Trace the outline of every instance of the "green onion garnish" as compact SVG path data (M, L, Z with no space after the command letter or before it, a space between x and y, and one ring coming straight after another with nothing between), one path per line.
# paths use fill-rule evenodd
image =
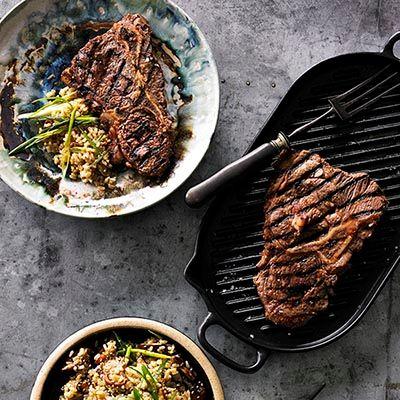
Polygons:
M132 348L131 351L133 353L137 353L142 354L145 356L156 358L165 359L170 359L173 357L171 356L160 353L153 352L143 349L136 348Z
M43 117L51 116L55 112L63 112L67 111L71 107L76 107L80 103L80 99L76 99L69 101L61 97L47 103L34 112L26 113L18 115L17 119L37 119Z
M142 370L143 376L149 388L149 390L153 400L159 400L158 394L157 391L157 382L149 370L146 365L142 365Z
M71 154L70 147L71 140L73 127L74 127L75 120L75 116L79 105L75 105L72 111L70 118L68 129L65 140L63 150L62 148L61 157L61 163L62 175L64 179L66 176L67 170L69 166Z
M160 365L157 371L157 376L160 377L162 373L162 372L165 368L168 361L167 359L164 359Z
M135 388L132 393L133 395L135 400L142 400L143 398L139 391L137 391L139 390Z
M46 140L51 137L65 132L65 130L60 128L56 129L54 129L42 132L29 139L13 149L9 152L10 156L14 155L37 144Z

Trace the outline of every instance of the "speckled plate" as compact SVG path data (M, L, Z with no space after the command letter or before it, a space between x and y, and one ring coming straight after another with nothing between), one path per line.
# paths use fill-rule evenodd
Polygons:
M57 33L57 28L67 25L77 26L91 22L119 21L126 13L140 13L147 18L157 38L168 45L180 59L181 65L178 72L184 83L184 93L193 99L180 110L180 117L192 133L182 144L184 149L182 157L178 160L171 174L163 183L134 189L119 197L96 200L83 196L64 196L53 197L46 193L42 186L28 179L24 162L9 156L5 143L0 136L0 176L4 182L28 200L50 210L69 215L88 218L99 218L136 212L157 203L175 190L189 177L200 162L207 150L216 126L219 106L219 84L216 66L210 49L203 35L193 21L178 7L167 0L102 0L98 1L84 0L24 0L0 21L0 79L1 83L0 90L4 88L12 60L17 60L21 69L21 82L15 88L15 93L23 104L42 96L48 82L54 71L63 67L59 62L64 46L68 46L69 38ZM22 63L32 57L37 57L36 49L44 36L50 39L40 51L43 60L35 64L41 71L41 80L27 67L21 68ZM77 191L87 190L77 186ZM43 68L50 68L48 74Z

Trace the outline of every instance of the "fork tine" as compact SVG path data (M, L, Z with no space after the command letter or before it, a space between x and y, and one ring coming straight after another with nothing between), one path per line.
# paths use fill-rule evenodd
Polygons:
M339 95L335 96L337 100L342 100L347 96L351 94L360 89L375 79L382 74L392 66L390 65L389 65L384 68L376 73L375 74L359 84L345 92Z
M353 99L342 105L347 108L349 106L355 103L359 100L366 97L369 94L377 89L388 81L394 77L399 74L399 72L395 72L383 80L378 83L374 86L361 94Z
M400 87L400 82L395 85L389 88L385 91L381 93L372 99L371 99L365 103L353 110L349 112L348 110L348 114L351 116L352 116L361 111L375 102L398 87Z

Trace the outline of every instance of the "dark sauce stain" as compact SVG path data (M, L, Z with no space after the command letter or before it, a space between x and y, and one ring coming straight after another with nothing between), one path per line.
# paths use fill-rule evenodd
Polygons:
M110 29L114 23L114 21L88 21L86 22L76 26L77 30L80 31L92 31L97 32L100 34Z
M168 51L177 59L179 58L173 48L167 45L167 43L163 42L155 37L152 37L152 44L154 52L157 58L161 59L168 67L170 70L175 72L178 76L171 78L171 83L177 86L178 90L178 94L180 95L182 101L186 104L190 103L194 96L184 93L185 87L182 77L179 72L179 67L175 63L174 59L163 49L163 46L167 47Z
M188 95L184 93L184 88L185 88L184 84L180 75L177 76L171 79L171 82L178 87L178 92L184 104L188 104L189 103L193 100L193 96L192 95Z
M170 162L167 168L162 176L155 178L147 178L145 182L149 186L154 186L159 185L168 180L172 176L176 166L179 161L184 157L186 150L184 146L185 140L190 138L193 134L192 130L179 125L178 126L175 131L175 134L177 139L174 146L173 153L171 157Z
M27 176L30 180L43 186L48 194L51 196L55 196L58 194L59 190L60 178L56 179L53 178L41 170L37 163L31 162L29 165L27 172Z
M0 103L1 111L0 115L1 119L0 126L0 131L4 142L4 146L9 150L19 145L23 140L16 134L14 124L14 81L9 80L4 86L0 94Z

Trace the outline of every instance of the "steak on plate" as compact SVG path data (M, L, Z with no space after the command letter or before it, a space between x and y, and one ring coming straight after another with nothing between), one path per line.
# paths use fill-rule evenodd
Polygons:
M293 153L279 162L277 176L268 189L266 203L264 207L265 219L263 233L265 244L258 266L259 271L254 280L261 300L263 304L266 318L277 324L292 328L302 326L314 316L327 308L329 303L329 297L341 274L347 270L353 253L360 250L366 238L370 237L387 204L387 200L376 183L365 173L348 173L329 164L320 156L305 150Z
M125 163L143 175L156 177L162 175L168 166L172 155L174 142L171 130L173 121L167 110L167 103L165 95L165 82L162 70L153 54L151 42L152 31L146 19L138 14L128 14L105 33L90 40L73 59L70 67L63 71L62 79L67 85L76 89L81 96L89 100L92 110L101 112L102 121L107 123L112 141L111 150L113 164Z

